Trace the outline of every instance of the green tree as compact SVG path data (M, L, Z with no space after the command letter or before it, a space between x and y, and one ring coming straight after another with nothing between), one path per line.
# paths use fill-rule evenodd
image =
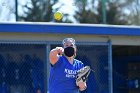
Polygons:
M31 3L29 4L25 4L27 5L23 6L24 10L27 10L25 11L24 11L24 15L20 16L20 20L26 21L39 22L45 22L43 21L48 22L53 21L53 7L52 9L53 5L54 5L59 1L57 0L31 0Z
M120 10L118 9L122 7L119 7L119 3L113 2L109 2L107 3L106 16L106 24L120 25L124 25L128 24L128 20L126 18L127 15L126 14L122 14L124 13ZM103 2L99 2L99 5L97 11L98 9L98 16L97 14L98 22L98 23L102 23L103 21L103 16L102 12L103 14L102 9L102 4L101 3Z
M80 23L98 23L97 20L98 22L97 18L97 14L93 11L90 9L86 9L87 6L88 8L89 3L88 5L88 0L75 0L75 5L77 8L78 9L75 13L74 18ZM95 8L91 3L93 10ZM92 3L94 3L94 0L91 0Z
M132 2L127 8L129 11L128 18L126 19L129 19L130 24L135 25L140 25L140 20L139 22L140 18L140 0L133 0L133 4Z
M96 5L94 4L97 3L97 0L96 2L94 1L96 0L75 0L75 5L76 5L78 9L75 14L74 16L76 20L80 23L87 23L102 24L103 22L103 10L102 12L103 7L101 6L103 6L102 2L103 4L102 0L99 0L98 2L98 5L94 6ZM106 16L106 24L113 24L122 25L129 24L128 20L126 20L126 15L122 12L124 11L120 11L120 7L121 8L125 7L128 3L127 2L123 2L115 0L114 1L112 0L111 1L109 0L105 3L106 7L103 8L105 8ZM89 9L88 6L91 6Z

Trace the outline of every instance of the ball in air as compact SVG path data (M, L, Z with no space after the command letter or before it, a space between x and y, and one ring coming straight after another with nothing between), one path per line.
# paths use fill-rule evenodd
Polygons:
M63 16L62 12L58 11L54 13L54 19L59 21L60 20L61 20Z

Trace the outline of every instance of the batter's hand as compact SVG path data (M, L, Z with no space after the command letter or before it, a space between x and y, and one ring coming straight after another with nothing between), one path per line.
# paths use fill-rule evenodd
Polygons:
M56 47L57 53L60 55L62 55L64 51L63 47Z

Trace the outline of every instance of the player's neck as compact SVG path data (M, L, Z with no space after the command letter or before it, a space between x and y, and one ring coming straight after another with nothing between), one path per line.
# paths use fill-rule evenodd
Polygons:
M73 65L73 59L75 58L71 57L67 57L67 58L71 65L72 63Z

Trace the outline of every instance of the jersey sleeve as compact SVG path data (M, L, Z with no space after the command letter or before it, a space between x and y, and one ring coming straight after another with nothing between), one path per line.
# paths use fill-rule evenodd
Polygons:
M77 63L78 70L84 67L84 64L82 63L83 62L78 60Z
M80 60L80 66L81 64L80 68L83 68L84 66L84 65Z

